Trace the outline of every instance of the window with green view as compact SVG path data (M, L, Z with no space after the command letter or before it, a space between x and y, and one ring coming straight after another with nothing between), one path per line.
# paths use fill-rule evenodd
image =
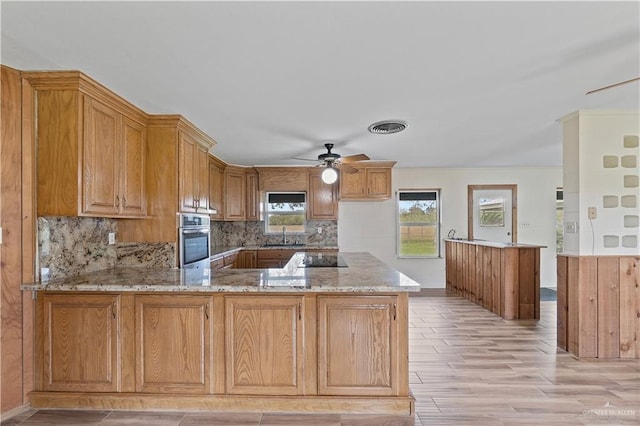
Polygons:
M265 199L265 229L266 233L282 233L285 226L287 233L305 233L306 203L306 193L292 192L290 193L267 193Z
M397 199L398 207L398 222L397 235L398 257L438 257L440 252L440 224L439 190L422 190L420 191L398 191Z

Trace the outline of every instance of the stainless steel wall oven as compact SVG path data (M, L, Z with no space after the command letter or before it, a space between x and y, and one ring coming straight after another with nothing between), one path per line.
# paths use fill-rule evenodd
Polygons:
M210 220L209 216L200 214L178 214L179 257L179 268L209 268L211 235Z

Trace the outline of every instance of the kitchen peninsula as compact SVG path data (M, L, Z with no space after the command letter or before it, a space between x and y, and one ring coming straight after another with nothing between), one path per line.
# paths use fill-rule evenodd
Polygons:
M419 291L419 284L367 253L338 253L339 263L323 262L322 254L299 252L282 268L261 269L195 270L126 268L95 272L21 287L36 294L36 390L29 395L33 408L156 409L199 409L229 411L255 411L413 414L414 401L408 386L408 291Z
M540 249L545 246L527 244L494 242L479 240L445 239L446 288L506 319L540 319Z

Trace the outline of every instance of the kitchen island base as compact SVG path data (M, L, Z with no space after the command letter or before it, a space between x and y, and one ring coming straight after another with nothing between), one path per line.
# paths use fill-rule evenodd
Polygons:
M408 387L408 294L404 292L391 293L315 292L302 290L259 293L187 292L174 293L125 291L113 292L44 291L38 293L36 308L36 390L29 395L32 408L152 409L196 409L230 411L270 411L287 412L413 414L414 400Z

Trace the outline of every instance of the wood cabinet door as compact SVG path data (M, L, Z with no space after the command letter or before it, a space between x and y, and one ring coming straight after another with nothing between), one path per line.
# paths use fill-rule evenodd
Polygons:
M43 306L42 326L43 352L42 357L43 391L95 392L119 392L121 378L118 336L119 328L120 297L116 295L41 294Z
M195 154L196 158L194 162L196 166L195 183L196 190L195 194L196 208L198 212L205 213L209 213L209 167L208 152L205 148L198 144Z
M145 165L146 135L146 128L141 124L126 117L123 117L121 153L120 195L120 210L123 215L133 215L142 216L146 215Z
M235 268L257 268L257 250L242 250L239 254Z
M225 199L224 203L225 211L225 220L245 220L246 216L246 176L244 172L226 169L225 172L225 189L224 193Z
M136 392L155 393L212 394L212 345L211 309L213 302L211 296L164 296L142 295L135 298L136 338Z
M365 170L360 170L356 173L348 173L340 171L340 199L362 199L366 198L366 174Z
M259 296L225 296L226 376L226 393L231 394L280 395L297 395L302 393L303 372L303 357L302 296L278 296L274 295L269 297Z
M211 218L221 220L224 216L224 207L223 203L224 193L224 172L223 168L213 161L209 161L209 209L211 213Z
M246 221L259 221L259 211L260 203L258 187L258 176L257 172L248 172L246 175L246 194L247 198L246 207Z
M118 215L121 196L118 192L119 186L120 155L120 145L122 116L115 110L93 99L85 97L85 111L84 134L82 158L83 167L82 178L82 213L89 214L112 215ZM76 167L69 163L68 167Z
M337 184L327 184L323 182L321 178L321 169L316 169L320 171L312 170L309 173L308 198L308 213L307 218L310 220L337 220L338 208Z
M179 210L183 212L196 212L196 178L198 169L195 163L197 156L198 144L193 138L183 132L179 132L179 163L178 167L179 171Z
M366 171L366 178L367 198L376 199L389 199L391 196L391 168L368 168Z
M395 367L397 363L398 333L398 324L396 318L397 296L318 296L318 395L395 396L399 394L398 372Z

